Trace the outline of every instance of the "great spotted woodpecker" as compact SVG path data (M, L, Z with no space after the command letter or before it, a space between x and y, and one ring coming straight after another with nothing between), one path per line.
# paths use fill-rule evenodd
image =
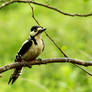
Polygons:
M28 39L29 40L26 40L23 44L21 49L20 47L20 49L17 55L16 54L15 62L21 62L23 60L27 61L31 61L37 58L42 52L44 48L44 43L42 39L41 38L42 31L43 33L46 29L40 26L33 26L31 29L30 35ZM22 68L23 67L19 67L15 69L14 70L14 71L10 77L8 84L11 84L9 83L13 84L20 75Z

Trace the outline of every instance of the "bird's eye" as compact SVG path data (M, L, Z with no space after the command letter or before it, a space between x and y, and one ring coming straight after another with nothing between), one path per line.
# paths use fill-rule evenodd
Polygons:
M34 30L35 33L37 30Z

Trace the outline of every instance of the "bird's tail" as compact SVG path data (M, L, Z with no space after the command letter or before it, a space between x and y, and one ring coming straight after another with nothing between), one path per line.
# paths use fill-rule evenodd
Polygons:
M11 84L9 83L13 84L17 79L20 75L22 70L22 67L20 67L13 70L15 71L11 74L8 84Z

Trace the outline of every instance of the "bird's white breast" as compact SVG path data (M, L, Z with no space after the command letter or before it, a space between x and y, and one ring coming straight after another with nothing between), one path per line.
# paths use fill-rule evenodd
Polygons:
M22 59L27 60L32 60L36 58L36 57L40 55L43 49L43 43L41 39L37 39L39 40L35 40L37 41L37 45L35 44L34 43L32 40L33 45L32 43L32 45L29 49L22 57Z

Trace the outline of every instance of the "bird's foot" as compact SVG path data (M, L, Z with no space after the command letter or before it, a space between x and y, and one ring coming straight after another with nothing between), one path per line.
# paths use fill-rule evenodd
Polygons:
M32 65L28 65L28 68L32 68Z
M16 55L15 63L16 62L21 60L21 55Z
M42 61L42 59L40 58L36 59L39 61Z
M2 77L1 73L0 75L0 79Z

